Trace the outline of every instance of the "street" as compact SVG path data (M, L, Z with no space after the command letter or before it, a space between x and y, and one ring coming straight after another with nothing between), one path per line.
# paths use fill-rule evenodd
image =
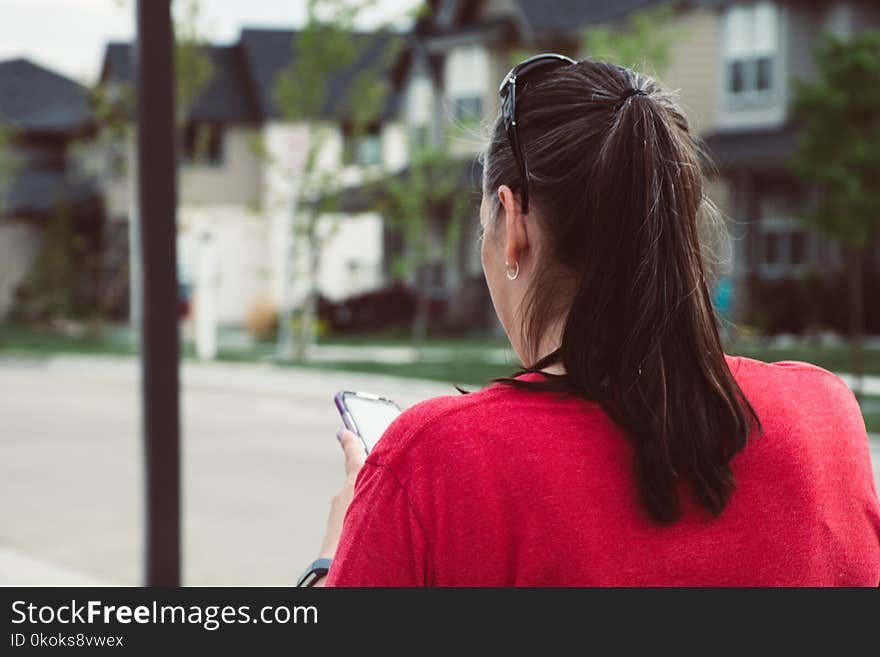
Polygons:
M188 585L291 585L319 550L331 498L343 481L343 464L335 433L341 423L333 405L333 394L344 387L381 392L407 406L427 397L456 391L451 386L362 375L275 369L257 366L186 364L183 373L183 582ZM142 455L139 427L139 386L134 360L68 358L40 361L0 361L0 585L70 583L140 584L143 558Z
M319 548L330 499L342 481L342 459L334 434L340 423L332 402L333 393L343 388L369 390L395 399L404 407L431 396L457 393L448 385L370 375L274 368L269 366L187 363L183 369L183 582L188 585L291 585ZM0 581L0 585L93 584L140 584L143 559L142 456L139 422L139 383L134 360L69 356L44 360L0 359ZM880 438L871 438L875 477L880 485Z

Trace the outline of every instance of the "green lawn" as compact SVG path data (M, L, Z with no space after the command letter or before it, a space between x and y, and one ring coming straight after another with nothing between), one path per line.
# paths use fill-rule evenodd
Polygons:
M116 354L123 355L135 353L135 349L130 340L128 332L113 328L90 332L88 330L65 333L57 330L41 329L5 324L0 324L0 353L13 354L25 354L29 356L49 355L65 353Z
M359 346L410 346L412 342L408 333L386 333L375 335L331 335L323 337L319 340L319 344L324 345ZM428 336L425 341L424 346L430 348L460 348L471 349L504 348L508 347L509 343L505 337L485 336L466 336L460 337L438 336Z
M336 369L343 368L446 380L460 380L471 383L479 383L510 372L510 367L485 362L480 356L483 349L508 348L507 340L497 337L429 337L424 346L429 349L447 349L453 352L448 362L437 362L394 365L344 362L331 365ZM0 353L18 352L32 355L66 353L133 354L136 350L126 328L105 327L99 332L81 331L75 334L0 323ZM789 348L770 347L753 344L740 344L729 348L730 353L768 361L799 360L813 363L834 371L851 371L850 351L845 347L800 346ZM328 336L320 340L319 344L333 346L396 347L412 345L406 334L385 334L379 335ZM273 343L259 343L243 346L225 346L221 335L220 358L224 360L246 361L271 359L276 351ZM880 375L880 348L865 349L865 370L867 374ZM193 348L186 344L183 355L189 355Z

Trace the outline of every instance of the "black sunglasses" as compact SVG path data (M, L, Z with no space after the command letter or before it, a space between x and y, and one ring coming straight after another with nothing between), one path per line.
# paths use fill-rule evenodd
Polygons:
M499 94L502 100L502 116L506 133L519 169L521 180L521 186L520 190L523 214L527 214L529 210L529 200L528 193L529 173L525 155L519 138L516 105L518 83L522 94L526 82L538 72L545 72L565 65L576 64L575 60L561 54L546 53L531 57L513 67L503 80L499 88Z

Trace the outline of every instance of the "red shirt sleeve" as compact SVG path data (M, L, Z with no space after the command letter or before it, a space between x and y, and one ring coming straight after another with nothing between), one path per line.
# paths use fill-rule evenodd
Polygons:
M345 517L341 539L326 581L326 586L425 586L427 582L426 538L423 529L406 492L388 468L367 460L356 481L354 498Z

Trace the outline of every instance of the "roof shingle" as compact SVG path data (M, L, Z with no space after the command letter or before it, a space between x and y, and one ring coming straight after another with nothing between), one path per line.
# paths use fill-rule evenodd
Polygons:
M535 31L568 31L578 29L588 25L604 23L618 19L630 12L639 10L658 3L658 0L518 0L518 4L526 20Z
M256 101L253 96L245 61L241 49L238 45L231 46L213 46L206 49L213 66L213 76L197 99L191 111L191 116L194 120L247 123L258 122L259 116ZM124 43L109 43L105 52L102 80L109 80L133 85L135 81L135 73L132 44Z
M239 43L229 46L211 46L209 52L214 68L214 76L196 101L191 113L193 120L228 122L259 122L281 116L274 98L275 79L280 72L289 66L295 54L296 31L288 30L243 29ZM362 33L354 36L364 44L362 54L351 67L330 78L327 82L324 113L328 118L345 114L345 108L341 104L346 98L346 92L360 72L381 62L381 58L394 48L403 43L404 36L388 33ZM134 70L131 44L109 43L105 52L102 79L134 84ZM392 92L385 105L383 116L391 116L397 107L398 99ZM388 57L387 68L377 71L381 75L389 75L394 62Z
M90 119L90 109L88 91L79 83L25 59L12 59L0 63L0 123L6 123L23 132L67 133L76 131L86 126Z
M281 114L274 97L275 82L279 73L290 65L295 55L297 32L288 30L243 29L241 36L241 46L244 51L261 114L266 118L278 118ZM359 74L370 67L382 63L381 58L388 54L389 50L402 46L404 36L388 33L360 33L353 36L362 50L357 60L350 68L330 77L326 82L324 114L327 118L346 113L342 104L346 99L346 92ZM399 99L392 93L387 100L383 115L387 116L393 113ZM377 70L378 75L390 76L394 61L389 57L384 70Z

